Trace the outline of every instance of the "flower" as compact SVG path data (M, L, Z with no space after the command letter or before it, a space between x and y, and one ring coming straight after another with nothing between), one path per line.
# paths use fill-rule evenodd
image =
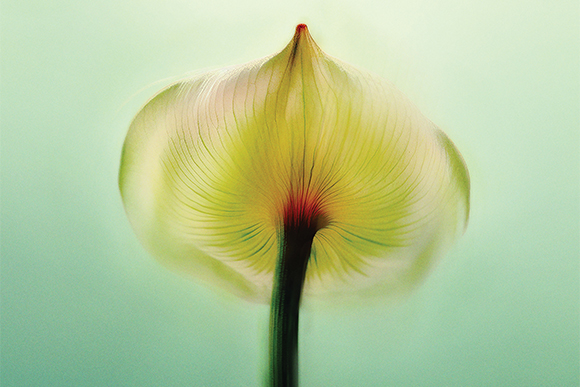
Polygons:
M466 227L469 210L469 177L464 161L450 139L390 83L328 56L320 50L304 25L299 25L291 42L278 54L242 65L216 70L175 83L152 98L133 119L123 148L119 184L127 214L142 243L164 262L256 302L270 301L277 258L284 229L299 223L313 227L313 243L304 285L305 294L384 293L411 288Z

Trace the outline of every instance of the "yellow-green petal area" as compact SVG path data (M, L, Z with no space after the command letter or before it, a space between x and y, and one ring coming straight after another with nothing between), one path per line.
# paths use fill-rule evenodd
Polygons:
M324 216L324 223L315 236L304 288L305 294L386 293L411 287L465 229L469 210L469 178L464 162L452 142L403 95L386 81L354 68L321 52L305 26L301 24L289 45L279 54L243 65L214 71L173 84L148 102L132 121L123 149L119 182L127 215L144 245L165 263L257 302L269 302L281 230L288 207L299 202L305 211L315 209Z

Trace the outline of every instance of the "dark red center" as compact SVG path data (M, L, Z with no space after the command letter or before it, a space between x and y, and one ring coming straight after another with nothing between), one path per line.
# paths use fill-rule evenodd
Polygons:
M294 229L309 229L315 232L328 225L328 219L321 202L320 196L308 191L301 191L301 192L290 195L286 202L283 215L283 222L285 230Z

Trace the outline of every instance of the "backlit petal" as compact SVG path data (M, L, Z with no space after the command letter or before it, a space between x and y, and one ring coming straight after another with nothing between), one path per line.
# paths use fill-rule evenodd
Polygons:
M163 261L251 300L267 302L270 296L281 227L292 205L303 211L317 211L324 224L315 237L304 290L308 294L367 292L383 293L412 286L464 230L469 213L469 178L464 162L452 142L403 95L387 82L325 55L313 41L305 26L299 26L293 39L283 51L271 57L187 79L165 89L144 106L132 123L124 146L119 180L122 196L130 220L143 243Z

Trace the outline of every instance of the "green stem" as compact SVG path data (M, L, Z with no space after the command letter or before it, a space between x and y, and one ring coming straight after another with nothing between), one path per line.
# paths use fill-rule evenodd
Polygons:
M316 231L315 227L285 227L281 240L279 256L277 261L271 305L270 324L270 378L272 387L296 387L298 382L298 328L300 299L313 240Z

